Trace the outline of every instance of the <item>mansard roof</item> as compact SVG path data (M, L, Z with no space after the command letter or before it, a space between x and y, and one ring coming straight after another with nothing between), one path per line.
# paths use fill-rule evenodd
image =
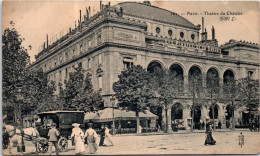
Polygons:
M118 8L122 7L125 15L128 15L137 17L151 20L155 21L160 22L171 24L184 27L190 28L198 30L201 29L197 26L196 26L186 19L182 17L176 13L160 8L155 6L149 5L143 3L129 2L123 2L116 5L114 6L117 8Z

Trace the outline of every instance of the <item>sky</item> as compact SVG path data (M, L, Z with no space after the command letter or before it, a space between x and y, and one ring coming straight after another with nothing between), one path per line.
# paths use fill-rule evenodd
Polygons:
M32 49L28 51L31 58L31 62L36 61L34 56L38 54L39 47L46 41L46 35L48 34L50 41L55 36L68 32L69 27L73 28L75 27L75 23L79 18L79 10L82 10L82 15L86 14L85 8L91 6L91 16L95 13L99 11L99 1L53 1L41 0L27 1L23 0L17 1L12 1L8 0L3 2L2 7L2 31L7 28L11 28L10 21L12 21L16 24L14 26L18 32L25 40L23 44L24 47L29 49L28 46L31 45ZM200 2L196 1L150 1L152 5L177 13L190 21L196 25L201 24L201 18L204 17L205 25L207 29L209 39L211 39L211 27L214 26L216 34L216 38L220 44L227 42L231 39L239 40L243 40L260 44L259 43L260 39L259 34L259 2L249 1L244 2L242 1L233 2L227 1L214 1L216 2L204 1ZM111 1L111 5L114 5L123 1ZM240 15L227 15L228 12L234 12ZM102 4L108 4L108 0L103 0ZM224 15L220 15L221 12L226 14Z

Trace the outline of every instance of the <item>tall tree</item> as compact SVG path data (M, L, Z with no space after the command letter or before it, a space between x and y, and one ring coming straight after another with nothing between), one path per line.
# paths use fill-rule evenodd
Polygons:
M189 86L188 84L189 90L190 95L191 93L192 98L191 115L192 115L191 128L191 132L193 132L194 126L195 114L196 108L200 108L205 104L206 100L204 96L203 95L202 78L199 71L197 70L196 70L190 75L189 82Z
M20 88L22 80L23 82L26 67L29 65L29 56L27 50L22 45L24 38L21 38L19 34L14 27L10 28L5 29L2 35L2 50L3 64L2 62L3 67L2 71L3 77L3 102L9 102L13 104L14 111L15 121L17 124L21 124L21 107L20 102L21 98L20 93L21 89ZM12 20L9 24L13 24Z
M55 100L54 93L55 89L56 91L55 82L53 81L49 81L48 78L47 74L43 72L42 68L35 70L30 70L26 71L25 78L23 82L22 93L24 101L23 100L23 105L24 105L22 110L24 114L28 114L32 112L46 111L51 110L58 108L53 104Z
M225 104L231 109L232 119L232 128L230 129L234 130L235 128L234 115L234 111L239 108L241 103L238 103L239 97L239 93L240 93L236 80L232 77L227 77L227 81L225 83L223 87L222 99Z
M153 106L156 106L162 109L165 113L165 117L166 121L165 126L163 126L164 130L166 133L168 132L170 127L167 125L169 125L168 120L168 111L169 107L172 103L175 98L179 95L178 89L178 85L181 84L181 80L177 75L177 74L170 71L165 70L161 69L155 69L153 73L151 75L151 79L150 83L152 83L152 88L155 93L156 97L156 99L154 102L155 105ZM163 124L163 120L162 118L162 122Z
M259 89L259 80L255 80L249 77L241 79L240 79L238 84L240 95L240 100L244 106L246 106L249 112L250 118L250 122L251 120L251 112L258 109L259 107L260 100L259 99L260 90Z
M96 91L93 90L93 86L91 80L91 75L88 71L84 77L84 71L81 64L77 64L79 66L74 68L75 71L69 74L69 78L68 81L64 81L65 85L65 86L64 90L60 84L60 98L59 98L63 104L61 108L61 109L66 110L71 110L86 111L84 112L91 111L95 111L99 109L103 106L103 101L100 92Z
M213 127L214 131L216 129L215 122L215 108L217 105L217 103L220 99L220 94L219 90L220 92L219 80L218 75L214 72L208 72L207 75L207 79L206 94L209 100L209 104L210 104L209 108L211 109L213 121Z
M148 107L153 96L153 94L152 90L151 90L148 82L150 77L148 72L145 70L139 65L135 66L133 66L127 70L120 72L122 73L118 76L119 80L113 84L113 90L115 91L115 95L118 101L118 105L124 109L131 111L134 111L136 115L137 129L137 135L139 132L139 124L140 126L139 114L140 112L144 112Z

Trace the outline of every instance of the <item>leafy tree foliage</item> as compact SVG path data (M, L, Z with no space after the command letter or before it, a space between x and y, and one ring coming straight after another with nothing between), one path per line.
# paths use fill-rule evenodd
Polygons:
M233 77L227 77L227 79L223 87L222 101L226 104L226 106L230 108L231 109L232 119L232 129L233 131L235 127L234 116L234 111L240 107L241 107L240 102L238 102L239 98L240 98L239 95L240 93L237 82L236 81Z
M191 115L192 115L191 130L193 132L195 116L195 110L196 112L197 108L201 108L206 102L206 98L203 93L202 77L201 76L200 71L196 70L194 72L190 74L188 87L189 89L188 95L189 94L190 94L192 98Z
M74 68L75 71L69 74L69 78L68 81L64 81L65 85L65 86L64 90L60 84L60 98L59 98L62 104L61 109L66 110L71 110L86 111L84 112L91 111L95 111L99 109L103 106L103 102L101 94L97 91L93 91L93 86L91 80L91 73L87 73L84 79L84 71L81 64L77 64L79 66Z
M164 128L166 133L169 131L167 130L171 127L168 127L168 112L167 114L170 105L171 105L173 101L179 94L178 89L178 85L182 83L181 80L182 82L181 78L176 75L176 73L173 73L170 71L159 69L155 69L153 73L151 74L151 78L150 83L152 84L152 88L155 93L156 97L154 102L153 100L154 106L159 107L165 111L165 115L166 121ZM163 115L161 114L156 114L159 115Z
M260 92L259 87L259 80L254 80L249 77L241 79L240 78L238 85L239 90L240 94L239 93L240 101L243 105L244 106L246 106L250 113L250 117L251 115L251 111L257 110L259 107L259 102L260 104L259 97Z
M220 101L220 91L219 80L218 75L214 72L208 72L207 75L207 79L206 94L209 99L209 108L210 108L212 112L213 122L213 127L214 131L216 129L215 124L215 116L214 109L217 105L217 102Z
M57 105L54 105L55 100L54 93L56 89L54 81L49 81L46 73L44 73L42 69L39 69L35 70L31 70L26 72L24 81L23 82L22 93L24 101L23 104L23 108L22 110L24 114L28 114L32 112L36 112L35 113L39 112L52 110L57 108Z
M21 84L24 78L25 70L27 66L29 63L29 56L26 49L21 45L24 40L18 33L15 28L8 28L6 29L5 29L2 35L2 53L3 61L2 63L3 67L2 71L3 77L3 93L3 102L9 102L13 104L15 113L14 114L16 118L16 122L20 123L21 119L20 108L21 108L18 95L19 93Z
M123 108L130 111L134 111L136 113L137 123L137 133L139 133L139 127L140 123L139 118L139 112L144 112L149 106L151 104L150 101L153 97L154 96L150 86L149 85L149 77L150 79L149 73L145 70L139 65L135 66L133 66L127 70L120 72L122 73L118 76L119 80L113 84L113 90L115 91L115 95L118 100L118 105Z

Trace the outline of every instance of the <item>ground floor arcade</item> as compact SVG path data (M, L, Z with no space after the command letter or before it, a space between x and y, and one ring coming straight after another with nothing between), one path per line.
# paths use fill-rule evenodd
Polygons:
M218 103L213 106L214 107L206 106L199 106L195 107L194 112L194 129L203 129L208 122L213 122L214 117L214 121L217 128L230 128L232 121L232 112L230 107L222 103ZM184 129L188 130L191 129L192 115L193 112L191 108L192 108L192 100L188 100L186 99L184 100L175 100L172 105L170 105L167 111L163 110L162 111L162 122L160 121L157 122L162 126L160 127L165 127L166 122L168 125L168 131L171 132L173 131L175 125L178 125L178 129ZM234 122L236 127L244 127L248 126L248 112L246 112L244 108L241 108L234 111Z

